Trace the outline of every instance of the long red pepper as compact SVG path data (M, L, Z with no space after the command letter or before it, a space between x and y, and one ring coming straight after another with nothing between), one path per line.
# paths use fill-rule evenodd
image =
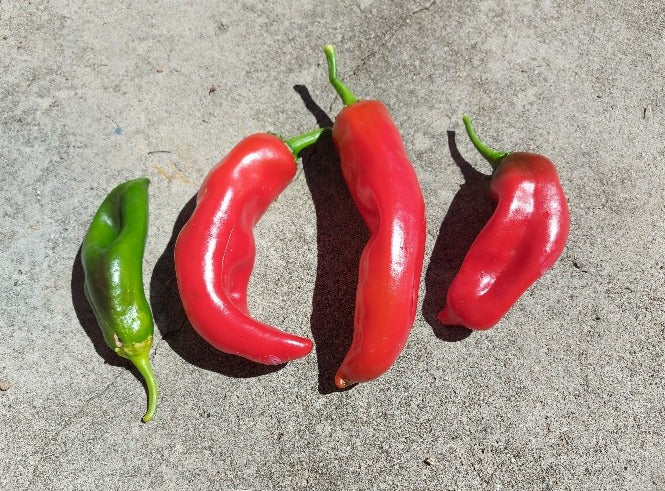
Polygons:
M480 141L473 130L468 116L464 116L463 121L473 144L492 166L494 170L490 186L490 196L498 203L494 213L471 246L447 293L446 305L439 315L441 322L447 325L462 325L472 329L484 330L493 327L526 290L532 284L554 264L564 249L570 226L569 209L554 164L543 155L521 152L505 153L490 149Z
M286 333L249 316L247 304L247 289L255 258L255 247L253 228L272 202L296 175L296 157L300 150L316 141L324 130L318 129L287 141L270 134L255 134L244 139L218 164L212 169L200 187L194 212L179 234L175 246L175 269L179 291L186 314L195 330L216 349L265 364L281 364L307 355L313 349L311 340Z
M330 81L340 96L345 106L336 118L332 131L333 140L339 153L342 171L354 201L371 234L360 259L353 338L351 346L335 376L336 386L343 388L355 383L373 380L390 368L405 345L416 314L418 292L424 254L426 227L424 200L416 175L404 148L401 137L385 106L379 101L358 101L348 88L337 77L334 47L327 44L324 49L328 63Z

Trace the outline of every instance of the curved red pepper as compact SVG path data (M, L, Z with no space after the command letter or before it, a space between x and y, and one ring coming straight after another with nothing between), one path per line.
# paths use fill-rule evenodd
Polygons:
M175 267L178 286L185 312L195 330L214 347L227 353L238 355L263 364L281 364L307 355L313 349L311 340L290 334L251 318L247 306L247 287L254 263L255 251L253 228L272 202L296 175L295 157L301 149L317 140L323 130L316 130L285 142L271 134L256 134L243 139L206 177L197 195L197 205L191 217L180 232L175 245Z
M339 153L342 171L355 203L371 234L360 259L353 338L351 346L335 377L336 386L343 388L355 383L373 380L390 368L405 345L416 314L418 292L424 254L426 227L424 200L416 175L404 148L401 137L385 106L379 101L356 101L355 97L337 77L334 48L327 44L325 51L328 59L330 80L346 105L336 118L332 131L333 140Z
M465 115L464 122L473 144L490 163L494 169L490 187L491 198L498 203L492 216L471 246L447 293L446 305L439 315L440 322L447 325L462 325L472 329L483 330L493 327L526 290L531 285L553 265L563 251L569 232L570 222L568 205L554 164L544 156L525 152L501 153L488 148L478 138L472 128L469 118Z

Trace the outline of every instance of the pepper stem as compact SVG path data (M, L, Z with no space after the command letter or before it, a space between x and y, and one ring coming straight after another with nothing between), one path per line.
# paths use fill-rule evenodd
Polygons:
M330 83L331 83L337 92L345 107L357 101L356 97L350 90L338 77L336 65L336 55L334 45L329 44L324 46L324 52L326 56L328 65Z
M468 134L474 146L485 159L489 162L495 172L501 162L508 154L507 152L502 152L494 150L486 146L478 137L472 127L469 116L463 115L463 121Z
M144 422L149 422L153 417L156 411L158 392L156 379L149 360L147 352L128 358L135 366L144 379L146 384L148 397L147 411L141 420Z
M330 132L329 128L319 128L296 136L284 141L286 145L290 148L295 158L297 159L300 152L304 149L317 142L323 133Z

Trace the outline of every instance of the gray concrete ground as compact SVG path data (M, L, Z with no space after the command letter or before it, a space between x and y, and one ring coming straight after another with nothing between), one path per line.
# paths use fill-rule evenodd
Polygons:
M0 265L5 282L0 303L0 489L665 489L663 346L665 167L665 12L662 1L386 1L300 2L0 0L0 133L1 203ZM393 368L379 380L342 392L332 391L331 377L349 341L358 258L367 234L342 181L332 143L325 141L306 154L299 174L256 227L258 258L250 286L251 311L259 318L316 341L311 356L273 370L225 356L206 345L185 321L173 280L172 241L192 206L186 206L210 168L243 136L266 130L292 136L333 119L341 105L327 81L323 43L337 45L341 76L360 97L383 99L400 129L424 191L429 229L418 316L407 346ZM460 123L463 112L472 116L480 136L497 148L545 153L558 165L573 217L568 247L553 269L526 293L496 328L484 334L442 329L433 319L444 293L471 240L491 211L481 174L490 169L471 146ZM155 421L141 424L146 395L136 373L106 348L82 293L82 273L77 254L85 230L104 195L120 181L140 176L150 177L151 221L143 276L157 322L152 360L162 390Z

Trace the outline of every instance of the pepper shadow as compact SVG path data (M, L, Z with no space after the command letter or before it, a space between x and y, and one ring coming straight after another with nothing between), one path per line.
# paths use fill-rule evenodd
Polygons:
M304 175L315 207L317 236L317 267L310 322L315 345L319 374L319 393L326 394L341 391L334 385L334 375L342 362L351 344L353 333L356 292L360 257L365 244L369 238L369 232L354 203L342 174L338 156L331 138L325 138L303 158ZM312 113L320 127L332 127L333 122L321 107L315 103L306 87L297 84L294 89L301 97L306 108Z
M489 198L489 185L492 177L476 170L461 155L456 144L456 136L454 131L448 131L447 135L450 154L463 175L464 181L451 203L440 227L425 276L426 292L423 301L422 312L425 319L432 328L436 336L443 341L452 342L460 341L468 337L473 331L463 326L443 326L437 318L438 313L443 309L447 292L462 263L465 256L474 240L491 216L495 208L495 203Z
M146 385L145 381L136 368L130 361L118 355L106 344L100 327L97 321L93 311L84 293L84 287L85 277L81 257L82 243L77 252L72 268L71 280L70 285L73 306L79 322L82 327L91 341L98 355L103 359L105 364L119 367L123 367L130 371L137 380L145 387Z
M180 297L175 274L174 255L174 246L179 233L192 214L196 206L196 194L182 208L174 224L171 237L164 251L156 263L152 273L150 284L150 300L155 322L164 341L184 360L200 368L236 378L249 378L263 375L277 371L286 365L265 365L248 360L244 358L219 351L206 342L193 328L187 319Z

